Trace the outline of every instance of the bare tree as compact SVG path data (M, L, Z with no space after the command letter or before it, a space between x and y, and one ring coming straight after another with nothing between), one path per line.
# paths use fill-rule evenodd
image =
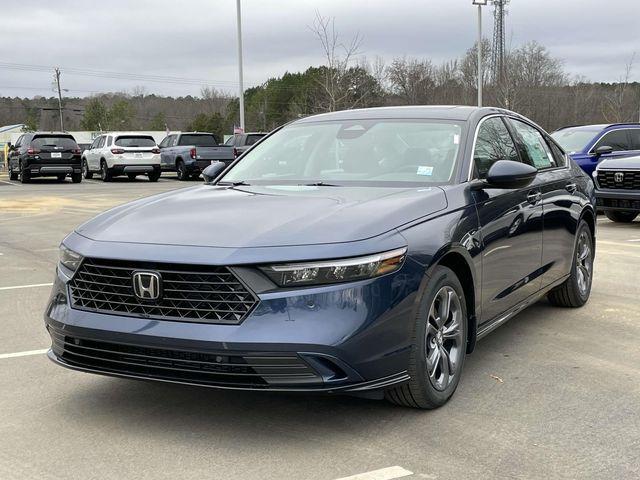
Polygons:
M627 121L631 121L637 112L634 108L630 109L628 105L636 103L631 101L631 87L630 80L635 61L635 51L625 66L624 72L615 85L612 91L608 92L605 96L605 103L603 109L603 115L608 122L615 123L621 123Z
M359 85L354 85L352 81L359 81L357 73L358 67L351 67L359 53L362 41L361 36L357 32L348 44L342 43L335 27L335 18L325 18L317 11L315 21L310 28L321 44L325 63L317 81L321 89L321 94L317 100L316 111L332 111L360 106L363 92L359 94L354 93Z
M403 59L395 59L387 71L393 94L394 93L407 104L414 105L432 103L432 98L436 83L436 72L434 67L429 60Z

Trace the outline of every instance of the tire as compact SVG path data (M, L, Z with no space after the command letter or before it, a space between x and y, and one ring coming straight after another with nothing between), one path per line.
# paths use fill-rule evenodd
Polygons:
M13 181L17 181L19 178L19 173L13 171L12 167L9 167L9 179Z
M617 223L630 223L634 221L638 214L638 212L632 212L610 211L605 211L605 216L610 220Z
M130 174L127 174L127 176L130 181L134 181L136 179L137 175L132 173L128 173Z
M93 174L89 169L86 159L83 159L82 164L82 173L85 179L91 179L93 178Z
M161 175L161 171L159 170L155 170L152 172L147 174L149 182L157 182Z
M190 178L195 181L200 180L201 172L197 172L199 173L192 174Z
M23 184L26 184L31 182L31 173L29 169L23 169L21 162L19 165L19 174L18 172L20 182Z
M83 180L82 179L83 176L81 172L77 172L79 173L73 173L71 174L71 178L73 183L79 183Z
M113 176L111 171L108 167L105 160L102 160L100 166L101 164L101 178L103 182L108 182L112 181Z
M576 235L572 266L570 276L565 282L548 293L548 299L553 306L575 308L580 307L587 303L589 298L592 284L593 272L593 254L594 250L592 233L588 224L583 219L579 225Z
M408 382L385 391L385 399L400 406L424 409L433 409L444 405L454 393L459 382L463 368L466 354L468 316L466 308L465 293L455 273L447 267L437 266L431 275L421 299L412 330L412 343L407 371L411 377ZM443 323L439 319L443 317L443 313L447 316ZM448 357L441 354L443 350L448 351ZM445 300L449 308L443 311ZM455 365L450 362L455 356ZM427 357L431 357L434 361L430 361Z
M66 174L60 174L58 175L57 176L57 180L60 182L64 182L66 178Z
M178 180L183 181L185 181L189 180L189 174L187 173L186 166L182 160L178 160L176 164L176 169Z

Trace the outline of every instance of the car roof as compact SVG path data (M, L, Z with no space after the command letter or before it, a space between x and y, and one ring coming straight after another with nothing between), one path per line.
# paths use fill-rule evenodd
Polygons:
M598 130L600 131L605 130L610 128L635 127L640 127L640 123L630 122L628 123L621 123L601 124L579 125L572 125L561 127L555 131L559 131L568 129L579 130L589 130L594 131Z
M101 135L122 136L126 135L127 136L140 136L149 137L153 138L153 136L149 133L137 131L112 131L110 132L105 132L101 133Z
M41 135L47 135L51 136L55 135L62 136L73 137L69 132L55 131L36 131L34 132L28 132L27 135L34 135L32 136Z
M390 107L381 107L347 110L320 114L307 117L298 120L292 123L307 123L320 121L341 120L372 119L394 118L417 119L433 119L467 121L474 115L483 116L497 113L513 115L520 117L520 115L507 110L491 107L451 106L394 106Z

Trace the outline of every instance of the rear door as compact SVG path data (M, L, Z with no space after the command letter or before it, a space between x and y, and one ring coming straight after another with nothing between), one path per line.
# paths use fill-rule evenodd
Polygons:
M509 121L521 149L522 156L526 162L538 169L537 183L542 195L543 222L542 275L541 287L545 287L569 273L572 265L575 233L581 210L581 206L577 187L567 166L566 158L547 136L535 126L512 117Z
M167 169L175 169L175 158L173 154L172 147L176 144L177 134L173 134L168 136L162 141L160 145L161 151L161 162L162 168Z
M539 290L540 286L540 270L542 258L542 205L540 192L535 181L532 185L519 189L496 189L490 188L474 191L483 245L482 262L482 324L495 319ZM474 152L475 178L481 179L485 178L490 167L498 160L522 161L520 153L501 115L484 118L478 129Z

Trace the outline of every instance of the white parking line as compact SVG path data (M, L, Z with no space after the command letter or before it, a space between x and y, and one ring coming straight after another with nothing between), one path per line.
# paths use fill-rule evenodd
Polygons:
M0 291L6 290L10 290L28 288L40 287L51 286L54 284L52 283L42 283L40 284L34 284L24 285L14 286L0 287Z
M21 186L21 184L14 183L9 181L0 180L0 183L3 183L14 186Z
M43 349L39 350L35 350L19 352L12 353L0 354L0 359L3 359L19 357L37 355L41 355L47 353L48 349Z
M391 480L408 476L414 473L399 466L390 467L381 469L338 479L336 480Z

